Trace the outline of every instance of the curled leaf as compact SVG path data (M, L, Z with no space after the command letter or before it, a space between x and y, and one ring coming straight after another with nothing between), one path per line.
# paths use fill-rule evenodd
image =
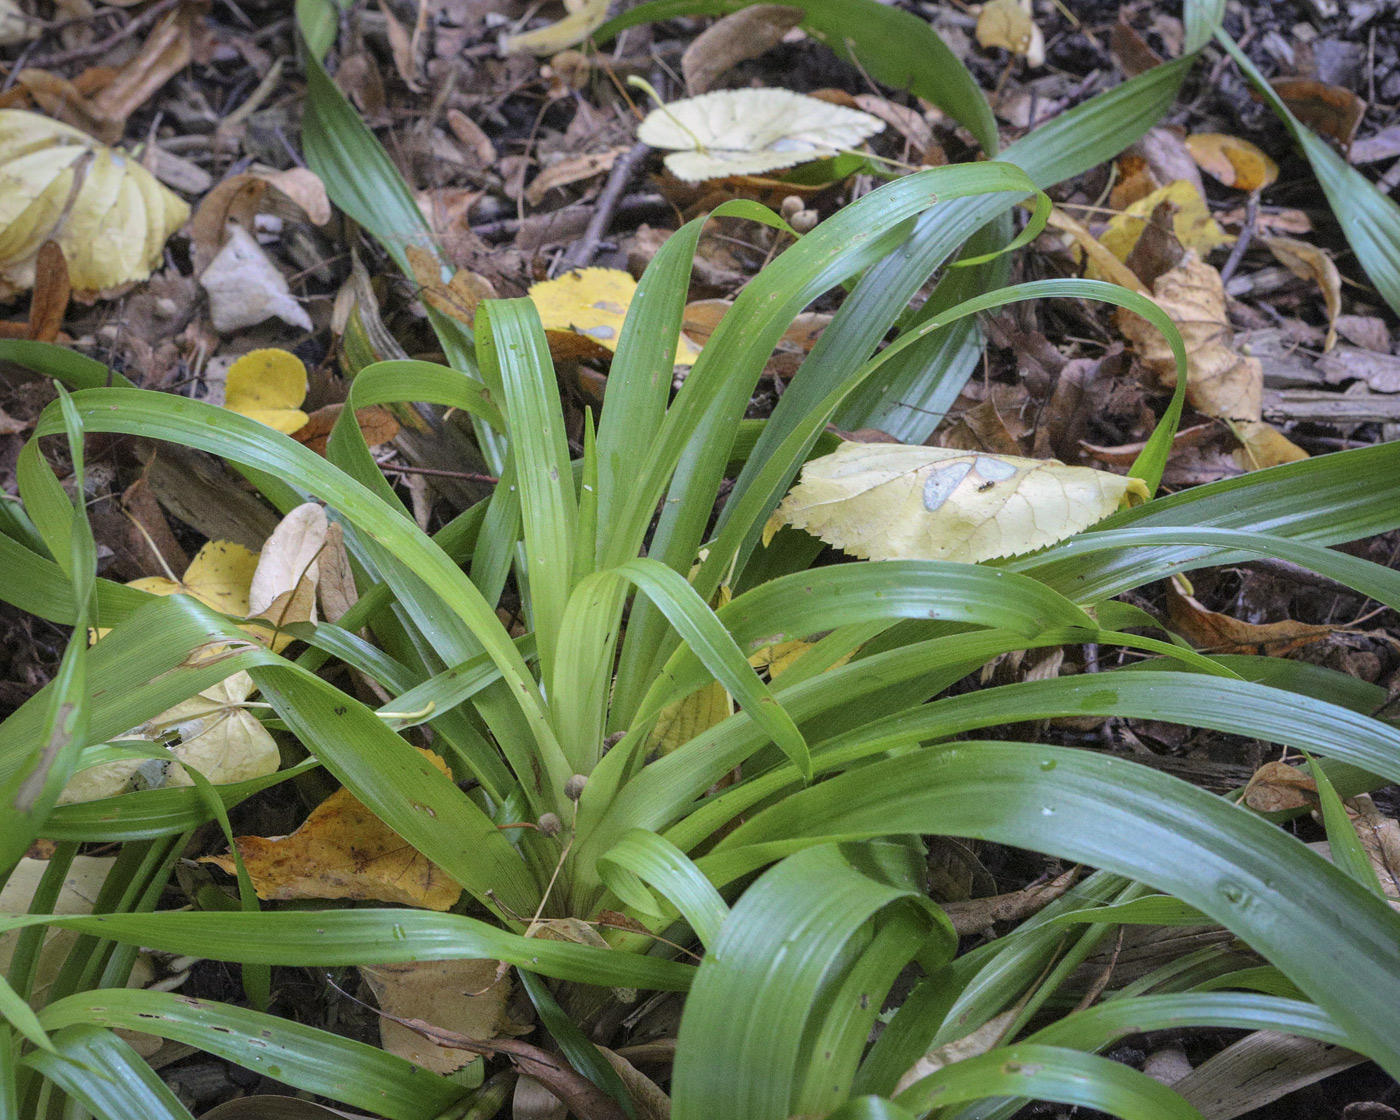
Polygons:
M985 48L998 48L1007 50L1026 59L1028 65L1034 68L1043 65L1045 60L1045 43L1042 33L1032 17L1030 0L989 0L983 5L976 24L975 33L979 45Z
M1323 349L1331 350L1336 341L1336 321L1341 309L1341 276L1330 256L1317 246L1295 238L1279 236L1268 236L1259 238L1278 261L1300 278L1314 280L1322 292L1328 320L1328 331Z
M743 89L716 91L669 103L652 110L637 128L637 139L653 147L672 151L664 161L671 172L688 183L737 175L753 175L839 155L884 129L885 123L870 114L783 89Z
M801 528L855 556L872 559L933 559L971 563L1034 551L1084 530L1121 506L1148 499L1148 491L1140 479L1058 462L917 446L845 443L836 452L807 462L799 482L776 509L764 530L765 541L784 524Z
M188 218L189 208L130 156L99 144L86 133L35 113L0 109L0 295L25 290L34 283L38 253L45 241L56 240L67 262L72 286L84 299L108 293L145 279L161 262L165 242Z

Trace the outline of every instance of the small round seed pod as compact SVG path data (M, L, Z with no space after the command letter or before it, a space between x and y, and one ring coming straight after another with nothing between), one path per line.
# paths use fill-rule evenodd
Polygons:
M820 219L818 212L812 209L802 209L791 216L788 220L793 230L800 234L808 233L819 223Z
M552 812L543 813L537 823L538 831L548 837L555 837L562 831L562 823L558 815Z
M794 215L798 213L804 209L804 203L801 197L794 195L789 195L783 199L780 205L780 213L785 220L791 222Z
M587 775L575 774L565 782L564 792L567 798L574 803L578 801L588 780Z

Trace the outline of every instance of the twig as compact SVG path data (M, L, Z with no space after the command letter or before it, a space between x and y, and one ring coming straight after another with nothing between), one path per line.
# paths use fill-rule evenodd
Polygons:
M183 0L159 0L156 4L134 17L119 30L99 42L26 61L29 67L47 69L101 55L138 31L157 20L161 15L180 4Z
M1228 281L1240 264L1251 243L1258 214L1259 198L1257 191L1250 193L1246 206L1244 222L1235 244L1227 260L1220 270L1220 277L1222 284Z
M641 163L650 151L649 145L637 141L629 150L618 157L598 198L595 209L582 237L573 243L561 262L565 270L588 267L597 255L603 238L610 226L625 192Z
M499 478L490 475L441 469L385 464L381 464L381 469L386 472L393 472L451 478L470 481L494 484L499 482Z

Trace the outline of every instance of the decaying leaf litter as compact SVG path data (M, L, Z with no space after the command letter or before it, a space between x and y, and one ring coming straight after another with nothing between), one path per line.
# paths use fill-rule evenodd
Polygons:
M519 25L527 7L506 2L360 5L347 14L335 80L392 153L446 257L397 281L381 252L332 209L300 154L302 78L284 4L181 4L0 6L7 79L0 101L0 283L11 296L3 335L66 342L145 387L215 402L320 447L347 395L347 356L435 357L426 308L470 323L481 297L530 295L542 309L577 452L589 409L598 410L634 279L679 221L735 198L757 198L780 212L789 229L722 218L702 234L680 346L692 361L743 285L797 236L890 176L973 157L974 138L940 110L837 60L781 10L749 14L739 31L702 19L638 27L598 51L587 44L608 5L578 3ZM1348 250L1283 129L1225 61L1198 71L1167 121L1113 161L1054 189L1051 227L1012 262L1019 278L1090 274L1154 296L1187 338L1189 407L1164 478L1175 489L1398 435L1400 397L1395 318ZM916 486L925 514L973 506L980 525L1004 535L1006 514L980 488L1018 484L1034 459L1041 475L1093 469L1123 477L1164 404L1174 372L1158 335L1132 314L1067 300L1019 305L986 321L986 357L927 438ZM290 626L327 612L325 574L336 562L323 524L285 529L218 464L139 441L110 439L87 465L85 484L106 577L186 592L250 622L249 635L283 649ZM997 1L982 6L902 5L932 23L987 91L1006 140L1182 50L1182 24L1153 6ZM1387 191L1400 182L1400 36L1373 3L1232 8L1226 24L1296 113ZM1162 586L1138 604L1198 647L1309 659L1395 691L1397 659L1392 621L1350 592L1273 561L1205 573L1192 587ZM387 476L422 525L437 527L494 484L452 418L376 406L356 414ZM257 695L235 680L133 736L173 758L106 762L105 783L180 782L182 748L222 779L199 739L233 753L225 780L263 773L296 745L257 721ZM1300 794L1259 746L1152 722L1063 720L1043 735L1123 753L1212 785L1228 765ZM948 902L993 901L1063 868L977 845L939 886ZM301 837L340 795L313 778L235 812L238 835ZM15 708L53 674L62 635L4 610L16 633L0 675L0 702ZM769 416L840 301L824 296L778 344L748 415ZM8 376L0 387L0 477L12 495L18 450L51 390ZM281 987L285 1011L378 1037L369 1017L298 975ZM1101 668L1060 657L1010 658L959 688ZM1385 851L1395 812L1381 796L1353 808ZM885 431L834 432L834 453L878 457ZM194 969L185 990L227 996L235 990L219 968ZM430 869L402 895L330 894L418 901L437 886ZM182 879L188 890L217 890L226 882L191 864ZM217 1082L201 1105L271 1083ZM223 838L211 829L188 854L220 856ZM1393 564L1393 539L1365 544L1368 558ZM1368 1100L1365 1079L1329 1090ZM1129 495L1099 495L1094 521ZM856 556L872 546L819 535ZM705 702L728 714L723 690Z

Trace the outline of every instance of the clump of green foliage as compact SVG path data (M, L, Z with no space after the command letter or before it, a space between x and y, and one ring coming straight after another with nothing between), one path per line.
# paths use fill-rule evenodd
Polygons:
M513 964L565 1060L602 1092L597 1115L641 1114L591 1039L618 1035L617 989L670 993L681 1009L671 1097L676 1120L1009 1114L1027 1097L1064 1101L1127 1116L1195 1117L1179 1095L1098 1053L1124 1034L1186 1024L1285 1031L1352 1048L1399 1074L1400 928L1337 811L1338 798L1400 778L1400 730L1370 715L1379 691L1306 664L1204 655L1136 632L1155 623L1115 597L1175 572L1264 555L1310 567L1388 606L1400 605L1396 573L1326 547L1400 525L1400 446L1386 445L1275 468L1150 501L1032 556L978 565L917 561L813 566L815 544L792 531L759 548L760 531L830 422L883 425L916 442L976 362L975 312L1020 298L1105 298L1149 316L1182 350L1169 321L1150 302L1107 284L1058 280L1003 289L1011 209L1122 148L1162 114L1191 62L1183 58L1076 108L988 162L929 170L890 182L800 238L748 285L673 398L669 377L701 218L673 234L648 268L621 337L598 422L572 459L547 344L527 300L484 304L474 329L434 316L449 367L373 353L368 341L325 459L247 417L132 386L92 361L45 344L0 342L0 356L67 384L23 452L22 509L0 504L5 600L75 629L56 679L0 727L0 867L10 868L38 836L59 842L30 914L0 917L0 930L23 930L0 1000L0 1116L189 1117L114 1029L128 1027L187 1043L305 1090L395 1119L492 1114L501 1090L430 1076L387 1053L255 1010L123 987L139 945L242 963L251 1001L266 999L268 968L482 957ZM281 511L317 499L344 528L362 597L337 624L304 625L292 660L248 641L234 622L183 596L159 599L96 578L91 531L40 452L41 439L63 437L80 481L85 435L102 431L167 441L222 457ZM189 833L253 793L319 764L467 892L461 909L261 909L244 875L239 907L154 911ZM1067 715L1158 719L1276 742L1315 754L1335 866L1260 816L1172 777L1094 752L964 737L981 729ZM314 757L299 767L247 783L153 790L58 808L58 790L123 732L237 671L250 672L273 715ZM339 205L404 265L406 246L434 247L410 193L322 68L338 15L329 0L298 0L309 79L305 153ZM352 409L407 400L465 410L502 485L431 537L419 530L368 454ZM959 957L951 922L924 890L923 835L984 838L1102 869L1006 936ZM949 108L996 154L984 101L923 23L866 0L806 0L810 27ZM1072 971L1124 923L1223 925L1269 963L1242 971L1225 951L1170 964L1078 1011L1062 998ZM1086 642L1151 652L1131 670L1016 684L938 699L947 687L1002 653ZM842 283L851 291L768 421L742 421L767 357L797 312ZM716 681L737 699L739 711L655 759L648 740L663 709ZM92 917L46 913L80 844L122 845ZM531 914L595 921L605 909L627 917L603 947L525 936ZM46 925L80 932L42 1010L25 1006ZM919 1058L1007 1013L988 1051L901 1084ZM375 679L394 699L378 713L316 672L331 658ZM776 642L822 635L782 677L765 684L748 658ZM1134 471L1154 490L1181 410L1180 389ZM919 977L872 1047L867 1041L892 983L913 963ZM531 632L513 640L494 608L513 577ZM457 781L439 774L402 736L426 723ZM1191 57L1210 41L1219 12L1188 4ZM1331 151L1298 133L1330 192L1360 191L1328 170ZM1379 289L1394 297L1393 262L1353 241ZM961 251L970 266L949 270L917 315L905 315L912 296ZM778 224L762 207L736 202L722 214ZM668 1L633 10L629 22L686 11ZM553 814L558 833L496 826ZM1366 198L1342 216L1381 215L1390 212ZM722 483L731 487L717 524L710 523ZM87 627L111 628L89 649Z

